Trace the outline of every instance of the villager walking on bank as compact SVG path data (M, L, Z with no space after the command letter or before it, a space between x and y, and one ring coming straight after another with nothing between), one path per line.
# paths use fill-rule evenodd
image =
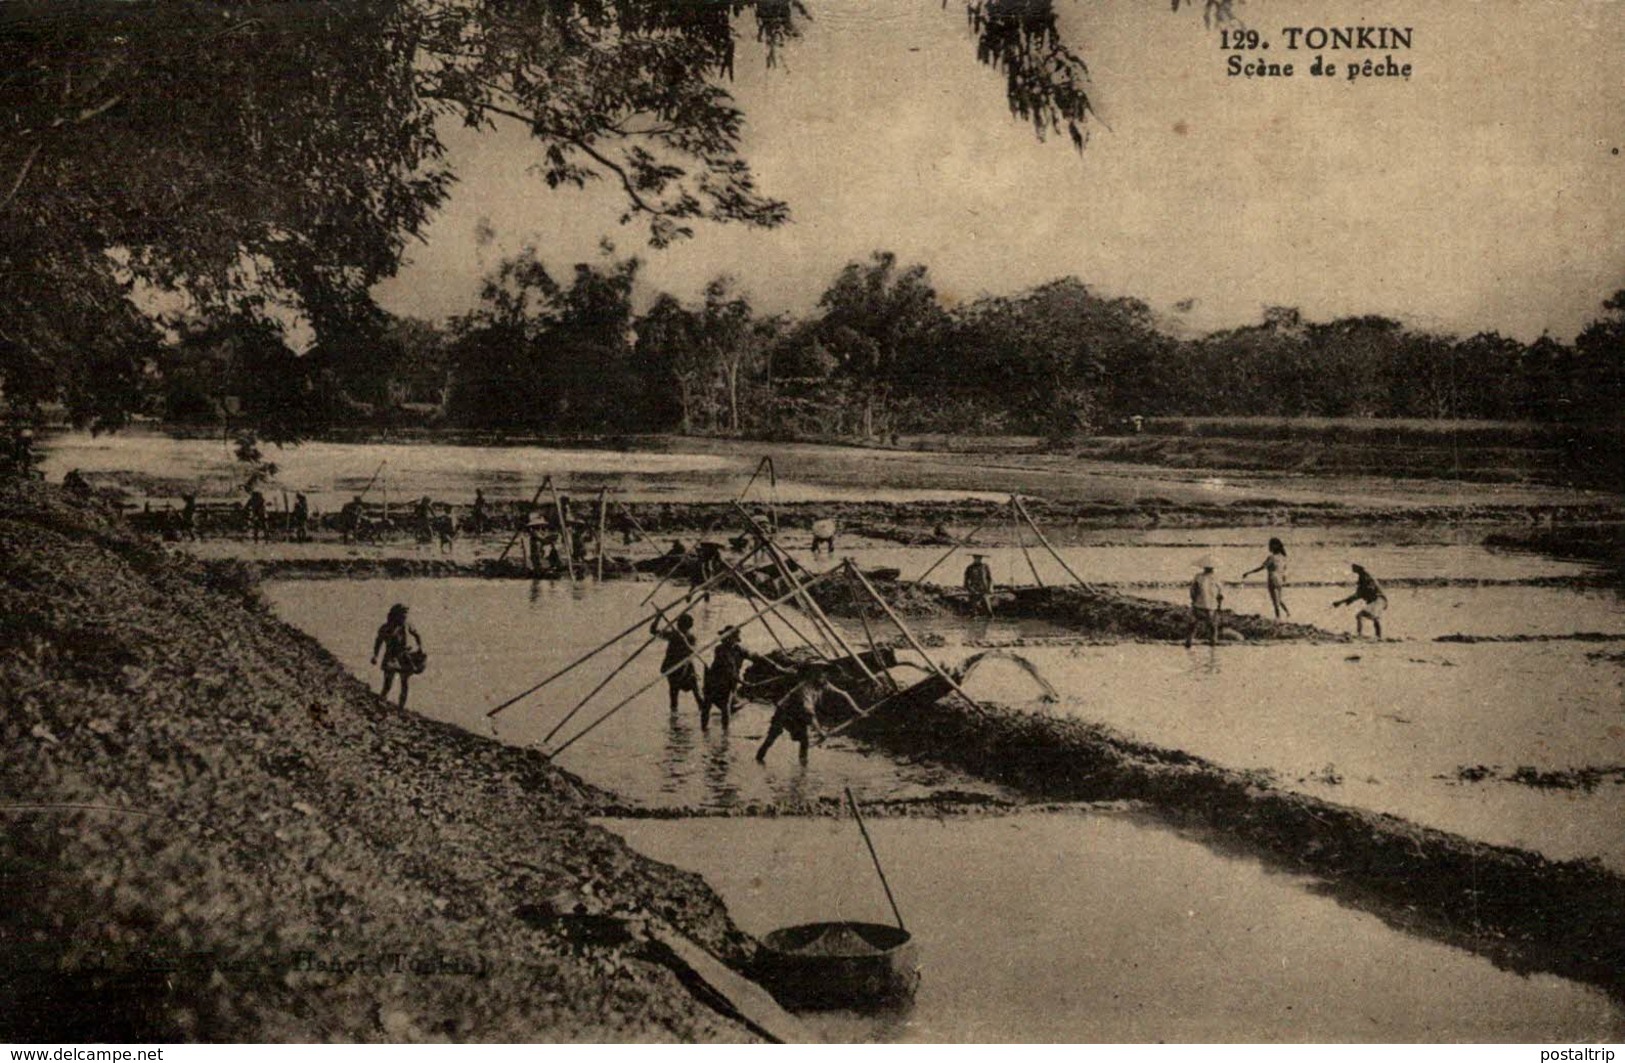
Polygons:
M665 617L662 609L650 625L650 635L665 639L667 646L661 665L661 671L667 678L671 712L675 714L678 710L680 693L687 691L693 695L703 714L706 708L700 692L699 672L700 664L695 654L698 646L693 635L694 619L690 613L682 613L674 624L669 622L663 631L660 626Z
M263 492L256 488L250 492L245 510L248 530L252 541L258 542L269 539L269 525L266 500Z
M834 696L846 700L855 715L861 715L862 709L849 694L832 683L826 667L819 661L803 667L801 682L777 704L766 737L755 755L758 762L765 762L766 754L781 734L788 733L799 745L799 760L805 765L809 756L809 730L816 731L821 739L825 733L818 716L818 709L825 697Z
M1190 624L1185 641L1186 649L1190 648L1199 629L1206 627L1211 645L1217 647L1220 633L1220 613L1224 598L1222 585L1214 573L1215 563L1210 556L1199 562L1203 569L1193 580L1190 587L1191 613Z
M708 730L711 709L718 709L722 728L725 732L729 727L733 705L743 684L743 675L747 664L754 663L785 675L790 671L767 657L749 650L742 645L739 627L731 625L724 629L710 665L706 670L704 694L701 700L701 730Z
M198 541L197 496L195 492L182 494L182 507L179 520L180 523L178 533L180 537L194 541Z
M388 698L394 678L399 675L399 690L398 705L404 709L407 703L410 676L422 671L426 655L421 637L408 620L409 609L405 604L397 603L391 607L384 624L378 629L371 659L373 664L378 664L382 652L383 681L380 697ZM415 652L411 645L414 641L416 646Z
M971 563L965 570L963 580L964 589L969 593L973 610L979 607L985 610L990 619L994 614L993 595L995 586L992 572L986 561L985 555L975 554Z
M1267 588L1276 620L1280 620L1283 616L1290 616L1290 611L1284 600L1284 589L1286 584L1287 562L1287 552L1281 539L1273 537L1268 542L1268 555L1260 565L1242 574L1243 578L1264 570L1267 580Z
M431 498L427 495L423 495L414 505L414 522L417 541L426 545L432 540L434 532L432 524L433 504Z
M487 529L488 517L488 505L482 489L477 488L469 516L466 523L471 534L479 535L484 533Z
M1333 607L1340 607L1358 600L1363 603L1356 615L1357 635L1364 636L1364 620L1371 620L1375 637L1380 640L1382 636L1382 619L1388 604L1384 590L1378 581L1361 565L1354 563L1351 567L1357 577L1357 588L1349 597L1333 602Z
M356 495L344 505L340 512L341 541L347 544L360 537L364 517L362 496Z
M291 513L293 535L296 541L305 542L309 540L310 507L307 496L302 492L297 492Z

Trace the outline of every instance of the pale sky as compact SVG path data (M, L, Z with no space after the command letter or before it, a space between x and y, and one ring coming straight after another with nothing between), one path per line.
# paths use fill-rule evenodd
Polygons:
M1261 58L1295 63L1297 77L1265 80L1227 77L1217 31L1205 29L1198 11L1171 12L1167 0L1055 0L1065 37L1090 63L1098 121L1081 156L1061 137L1042 143L1007 110L1000 76L978 64L960 3L935 0L807 0L814 20L770 71L753 41L743 45L732 90L749 118L743 147L764 190L791 203L792 222L773 232L702 223L695 237L663 252L644 247L638 227L619 227L620 201L607 181L585 191L550 191L525 168L536 152L522 133L452 135L450 157L462 180L400 276L379 289L381 303L393 310L436 319L472 306L480 273L529 242L554 266L596 258L602 236L645 258L647 286L691 299L713 274L734 273L762 309L807 312L842 265L881 247L926 264L946 302L1003 293L1072 274L1107 294L1141 296L1169 321L1197 331L1257 321L1264 305L1296 305L1315 320L1371 312L1462 335L1492 328L1528 341L1546 330L1565 340L1600 312L1600 301L1625 283L1625 4L1615 0L1411 0L1253 0L1237 10L1274 44ZM1413 26L1410 81L1306 77L1313 52L1288 52L1282 26ZM474 237L483 217L497 234L485 248ZM1325 53L1341 67L1350 53Z

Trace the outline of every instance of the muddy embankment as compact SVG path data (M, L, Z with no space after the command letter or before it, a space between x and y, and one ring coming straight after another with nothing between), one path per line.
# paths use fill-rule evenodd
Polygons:
M1093 638L1164 641L1184 639L1190 630L1191 610L1171 603L1129 595L1099 587L1064 586L1003 588L995 595L994 610L999 619L1044 621ZM966 595L934 587L871 578L870 583L898 615L909 617L954 615L972 617L978 609ZM1349 636L1310 626L1226 611L1221 613L1221 637L1229 641L1349 641ZM885 611L855 581L839 578L815 585L810 592L830 616L885 620Z
M1196 831L1212 844L1240 848L1280 866L1321 877L1338 896L1404 928L1459 944L1519 972L1548 971L1600 985L1616 996L1625 995L1625 879L1594 862L1552 861L1527 851L1484 844L1401 820L1275 789L1263 778L1223 768L1191 755L1129 740L1097 725L991 705L971 707L955 694L938 700L895 705L853 726L853 735L895 754L951 765L1043 801L1128 800L1143 802L1177 826Z
M583 816L612 802L539 757L388 707L314 642L273 618L249 585L223 582L223 571L168 557L105 510L67 504L53 488L0 483L0 819L0 887L8 899L0 916L0 1036L13 1041L629 1040L741 1040L756 1034L703 992L668 943L678 936L739 967L754 947L699 877L643 859Z
M1071 542L1071 530L1138 529L1161 527L1275 527L1352 525L1526 525L1562 540L1568 525L1618 526L1625 521L1625 503L1607 502L1579 505L1536 505L1384 506L1261 499L1205 504L1148 498L1129 502L1027 500L1028 509L1057 545ZM968 498L955 501L794 502L770 508L781 529L805 531L818 519L835 519L842 534L907 545L952 545L936 533L940 525L958 536L987 521L975 538L982 545L1013 545L1017 540L1003 503ZM732 502L615 502L606 515L606 529L617 540L645 533L656 538L702 536L718 538L740 534L746 524ZM367 537L374 541L407 541L418 534L412 516L401 507L369 502L363 505ZM205 536L237 536L247 529L241 505L211 500L199 504L196 529ZM530 515L527 503L512 500L493 504L484 531L510 533L522 527ZM132 526L156 533L176 530L178 510L155 509L130 513ZM339 513L314 513L309 526L318 535L337 536L343 528ZM589 504L573 506L571 518L595 527ZM461 524L467 517L466 500L443 499ZM289 517L275 509L268 514L273 533L282 529ZM768 505L753 498L750 506L765 521L771 514Z

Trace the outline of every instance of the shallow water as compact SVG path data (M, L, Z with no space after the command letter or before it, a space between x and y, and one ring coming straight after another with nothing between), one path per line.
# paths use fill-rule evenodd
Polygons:
M1464 950L1398 932L1374 916L1346 907L1305 877L1278 873L1121 814L1078 812L925 821L912 819L870 820L869 828L922 961L922 979L913 1009L877 1018L840 1013L802 1017L812 1029L830 1040L1047 1042L1052 1041L1609 1041L1625 1036L1625 1009L1598 991L1554 976L1511 974ZM643 854L700 873L721 894L737 924L757 936L781 926L835 918L890 923L889 909L852 820L606 821Z
M412 681L410 708L483 734L493 734L486 712L622 630L652 608L639 605L654 583L588 583L423 579L271 582L265 590L278 615L316 638L356 674L376 685L381 673L369 664L373 637L392 602L405 602L429 653L429 669ZM995 794L999 789L931 766L900 764L838 737L812 751L809 767L799 766L793 742L783 737L760 766L753 757L766 732L769 713L761 704L741 708L727 734L714 719L709 733L700 731L696 703L685 693L676 716L670 712L665 681L658 680L663 642L648 649L616 677L548 745L552 750L626 697L637 697L557 758L559 765L634 802L651 806L733 808L753 801L787 802L839 796L846 785L867 799L920 797L945 788ZM544 739L575 705L649 637L642 630L499 715L496 735L506 742L527 746ZM725 625L749 617L751 609L737 596L717 595L694 611L703 646ZM758 624L743 635L746 646L764 652L775 645ZM657 600L668 603L680 594L666 587Z
M1386 587L1389 604L1382 621L1385 639L1432 640L1445 635L1502 636L1559 636L1582 632L1612 634L1625 638L1625 593L1618 588L1564 588L1508 586ZM1334 608L1330 603L1352 593L1352 585L1336 588L1287 588L1286 600L1292 620L1336 632L1355 632L1357 604ZM1271 608L1265 587L1230 585L1226 590L1225 609L1268 616ZM1128 593L1185 605L1189 603L1188 591L1182 587L1135 588Z
M1471 542L1451 544L1354 546L1338 542L1289 545L1290 584L1354 585L1350 562L1362 563L1381 580L1401 579L1516 580L1556 577L1579 577L1597 573L1597 568L1585 563L1553 559L1540 554L1493 549ZM1258 539L1258 546L1153 545L1071 546L1057 551L1076 574L1087 582L1107 584L1161 583L1182 591L1198 570L1198 562L1212 556L1218 577L1232 585L1266 557L1265 539ZM916 580L935 564L927 583L958 587L972 553L963 549L937 564L947 551L941 547L874 547L867 545L850 553L867 567L899 568L902 579ZM1029 537L1027 557L1018 547L979 547L973 552L985 555L997 583L1032 586L1034 567L1045 585L1073 585L1074 579L1058 561ZM1248 529L1211 529L1213 542L1239 542ZM1249 577L1244 587L1262 597L1266 596L1262 573ZM821 559L808 567L827 567L830 561Z
M1267 769L1280 785L1484 840L1537 850L1555 858L1596 857L1625 870L1625 786L1607 779L1594 790L1540 790L1502 780L1459 782L1458 769L1484 765L1508 774L1525 764L1547 772L1625 764L1625 669L1589 656L1585 643L1506 644L1206 647L1127 645L1020 649L1064 696L1058 704L1031 708L1101 723L1159 745L1191 752L1231 769ZM990 700L1031 701L1039 691L1014 665L994 661L972 675L967 691Z
M759 455L675 453L652 450L571 449L534 446L471 446L417 442L399 444L310 442L287 448L263 447L265 459L279 466L273 488L306 492L317 511L333 511L370 484L374 501L403 501L427 494L438 500L469 504L477 487L493 501L530 498L544 477L551 476L564 494L594 495L605 486L625 500L682 501L732 501L745 488L759 459ZM135 431L94 437L86 433L64 433L44 442L41 466L48 479L59 480L69 469L78 468L94 482L133 473L139 481L157 481L151 496L155 504L174 499L183 486L203 493L204 499L240 498L246 467L235 459L233 445L220 439L177 439L161 434ZM891 486L882 491L865 486L792 478L781 478L771 492L764 477L751 497L784 501L926 501L997 497L987 493L953 487Z

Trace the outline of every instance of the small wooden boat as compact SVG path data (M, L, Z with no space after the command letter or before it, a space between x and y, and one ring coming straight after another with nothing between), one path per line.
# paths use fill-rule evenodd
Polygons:
M895 1007L912 999L920 979L918 955L910 934L901 927L863 922L821 922L778 929L763 937L757 959L757 979L787 1008L809 1010L847 1008L862 1010Z

